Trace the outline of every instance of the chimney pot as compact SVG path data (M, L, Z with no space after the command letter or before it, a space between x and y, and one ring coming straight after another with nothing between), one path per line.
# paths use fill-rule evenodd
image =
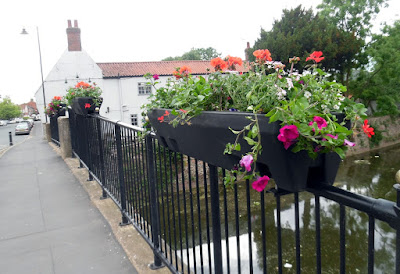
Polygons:
M68 20L68 28L71 28L72 27L71 22L71 20Z
M78 24L77 20L74 20L74 28L78 28Z

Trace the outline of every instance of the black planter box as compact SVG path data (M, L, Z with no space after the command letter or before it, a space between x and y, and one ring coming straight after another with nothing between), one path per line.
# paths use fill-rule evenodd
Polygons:
M92 97L77 97L72 100L72 102L71 107L76 114L83 115L85 116L89 114L95 113L95 111L96 105L95 105ZM90 107L86 107L89 105L90 105Z
M191 119L191 125L179 125L175 128L166 121L161 123L157 118L164 115L166 109L156 109L147 113L151 124L156 131L159 142L173 151L180 152L213 165L228 169L232 169L234 165L238 165L241 158L250 148L244 140L241 143L242 150L236 154L228 155L223 154L227 143L234 143L236 135L232 133L229 127L235 130L241 130L251 122L245 116L252 116L252 113L230 112L205 112ZM281 127L279 122L269 123L269 119L259 113L258 117L262 139L261 143L263 148L262 154L258 156L257 167L261 174L273 177L279 188L293 192L301 191L308 187L324 184L332 185L341 161L339 156L335 153L321 154L314 160L309 157L306 151L295 153L291 152L291 147L287 151L277 137Z

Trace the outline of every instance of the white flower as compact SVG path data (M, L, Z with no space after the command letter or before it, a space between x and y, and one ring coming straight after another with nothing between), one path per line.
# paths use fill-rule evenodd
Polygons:
M308 91L307 90L304 94L304 95L308 100L310 98L312 94Z
M323 104L320 106L324 109L328 108L327 107L325 104Z
M288 88L290 89L294 87L293 83L291 78L286 78L288 84Z
M336 110L339 110L339 105L335 105L332 107Z

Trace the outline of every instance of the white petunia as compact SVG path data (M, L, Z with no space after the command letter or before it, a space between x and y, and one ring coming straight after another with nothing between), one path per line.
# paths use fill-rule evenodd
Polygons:
M310 98L312 94L308 91L307 90L304 94L304 95L308 100Z

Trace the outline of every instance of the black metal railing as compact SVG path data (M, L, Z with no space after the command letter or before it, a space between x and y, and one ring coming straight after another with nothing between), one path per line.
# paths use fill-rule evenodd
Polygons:
M372 273L400 273L400 189L397 185L397 203L381 199L374 199L333 187L325 187L298 193L290 193L273 189L260 193L253 191L248 180L229 187L222 183L226 170L172 151L158 144L155 134L144 135L143 129L97 116L85 117L69 112L73 152L89 171L89 177L94 179L103 187L103 198L110 197L119 206L122 216L121 225L132 223L154 251L153 269L165 265L174 273Z
M58 115L55 115L50 117L50 123L51 139L56 145L60 145L59 139L58 122Z

